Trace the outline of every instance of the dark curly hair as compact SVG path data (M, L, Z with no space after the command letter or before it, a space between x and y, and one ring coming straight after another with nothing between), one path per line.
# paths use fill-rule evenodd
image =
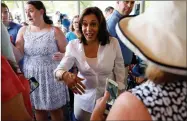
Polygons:
M105 45L109 43L110 43L109 37L110 35L107 29L106 21L102 12L98 7L89 7L85 9L82 13L80 17L79 24L79 28L81 35L81 39L80 37L81 41L80 40L81 44L83 42L84 45L87 45L87 41L83 34L82 29L83 18L88 15L93 14L96 16L99 22L99 28L98 35L97 35L100 45L104 46Z

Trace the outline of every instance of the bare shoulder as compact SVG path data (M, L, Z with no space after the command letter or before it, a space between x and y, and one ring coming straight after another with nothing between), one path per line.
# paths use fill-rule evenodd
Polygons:
M107 120L151 120L151 117L148 111L148 110L142 102L143 101L141 101L135 96L131 93L129 92L125 92L123 93L118 97L109 114L107 118Z
M55 33L63 33L61 29L59 27L53 26Z
M20 28L17 35L16 42L17 43L21 41L23 42L23 36L26 31L26 30L28 26L24 26Z
M19 33L22 33L23 34L26 30L28 26L23 26L19 29Z
M61 29L59 27L53 26L55 34L55 37L57 41L58 39L61 40L63 39L64 41L65 37L65 36Z

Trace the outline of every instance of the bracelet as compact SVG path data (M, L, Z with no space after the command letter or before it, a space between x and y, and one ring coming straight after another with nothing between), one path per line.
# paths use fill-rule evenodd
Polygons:
M56 73L57 80L60 80L58 81L63 80L62 78L63 74L67 71L62 70L58 70Z

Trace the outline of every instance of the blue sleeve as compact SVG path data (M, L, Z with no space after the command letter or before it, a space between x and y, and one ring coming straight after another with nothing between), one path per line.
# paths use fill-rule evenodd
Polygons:
M66 38L68 42L72 40L77 39L77 37L73 32L69 32L66 34Z
M108 30L111 35L112 36L118 39L120 46L124 61L124 64L131 64L132 59L133 55L132 51L125 46L119 38L116 33L116 30L115 29L117 22L118 24L119 18L115 17L116 16L111 16L111 17L107 22Z
M18 25L18 32L19 30L22 26L20 25Z
M116 37L117 37L117 36L116 32L115 27L118 21L117 18L111 17L107 22L107 24L108 30L111 36Z
M69 38L70 33L68 32L65 36L68 43L70 41Z

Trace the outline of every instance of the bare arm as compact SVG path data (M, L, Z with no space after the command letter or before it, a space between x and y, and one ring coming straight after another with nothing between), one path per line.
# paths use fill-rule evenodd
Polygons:
M55 27L55 38L57 42L57 47L58 45L59 50L61 53L65 53L65 48L67 44L65 36L61 30L57 27Z
M16 121L20 120L19 121L23 120L27 121L31 121L32 119L28 112L27 111L24 105L23 97L21 93L20 93L13 98L7 102L3 103L2 104L1 112L2 116L2 118L1 116L2 120L18 120Z
M25 32L26 28L27 27L24 27L20 28L20 29L17 35L16 42L16 47L13 46L13 50L16 57L16 61L17 59L19 62L19 58L20 59L23 57L24 53L24 42L23 33Z
M129 92L125 92L119 96L113 106L109 113L108 118L107 116L107 120L142 120L146 121L144 120L150 120L148 121L152 120L147 108L145 106L139 99Z

